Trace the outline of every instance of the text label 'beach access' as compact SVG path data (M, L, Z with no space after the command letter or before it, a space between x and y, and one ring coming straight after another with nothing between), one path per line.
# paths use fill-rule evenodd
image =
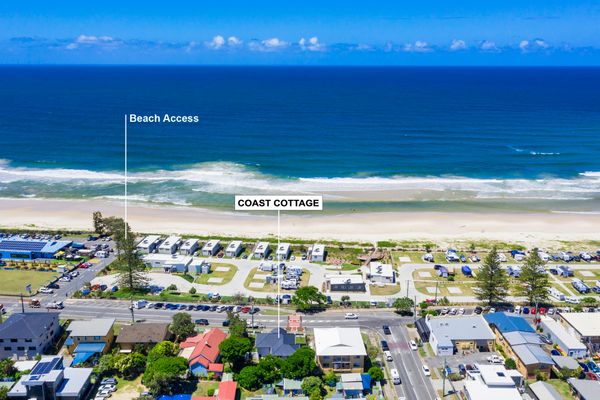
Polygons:
M283 211L318 211L323 209L323 203L322 196L285 196L235 195L235 211L261 211L270 210L274 211L278 210Z

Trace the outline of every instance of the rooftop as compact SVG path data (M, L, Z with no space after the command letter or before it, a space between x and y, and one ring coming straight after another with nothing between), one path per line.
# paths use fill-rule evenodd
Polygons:
M180 355L188 359L190 365L197 363L199 363L207 367L212 363L216 362L220 353L219 348L220 343L226 338L226 334L222 330L215 328L193 337L190 337L180 344L181 351Z
M374 276L393 277L394 273L393 266L390 264L383 264L379 262L375 261L374 262L370 262L370 276Z
M570 324L573 328L579 332L581 336L587 337L591 337L600 336L600 313L574 312L568 313L559 313L560 317Z
M144 237L139 243L138 241L137 247L141 247L146 248L150 246L151 244L155 243L160 240L160 236L156 235L151 235Z
M169 249L173 246L178 244L181 240L180 236L173 235L168 237L160 244L159 248L164 249Z
M314 244L312 248L312 254L320 254L324 253L325 247L325 245L321 244Z
M31 312L24 313L12 314L4 323L0 324L0 339L25 338L37 338L47 331L52 323L58 323L58 313L48 312L41 313Z
M565 346L567 346L569 350L579 349L582 350L586 350L587 348L582 342L578 340L566 330L564 326L563 326L552 318L546 316L542 316L541 323L544 328L544 333L546 334L550 333L551 339L556 338Z
M361 274L346 274L342 275L338 274L328 275L327 274L326 279L332 284L339 284L337 285L346 284L356 284L365 283Z
M512 332L508 332L503 335L507 342L512 346L524 344L530 344L541 345L542 341L537 333L527 332L514 331Z
M140 324L128 325L124 325L121 330L116 340L117 343L157 343L163 341L169 334L168 327L169 329L169 323L138 323Z
M551 355L551 357L555 364L559 369L564 368L570 369L573 370L580 368L580 366L577 360L572 357L566 356L561 356Z
M502 312L496 312L494 313L489 313L484 316L489 325L495 325L498 330L503 333L516 331L527 332L536 332L531 326L525 319L520 316L513 315Z
M529 385L529 389L533 392L538 399L549 400L562 400L563 398L557 391L553 386L546 382L541 381L537 381Z
M70 336L80 337L85 336L106 336L112 329L115 322L115 318L105 318L101 319L94 319L82 321L74 321L70 323L66 330L69 332Z
M55 253L65 247L69 246L72 242L71 241L41 240L16 238L0 239L0 251L25 252Z
M574 378L569 378L568 382L580 395L582 400L594 400L600 398L600 382L591 380L582 380Z
M143 256L143 262L153 262L151 261L161 262L167 264L188 264L192 261L192 257L190 256L178 254L166 254L152 253Z
M464 388L469 394L471 400L523 400L509 372L504 366L494 365L476 364L480 373L471 374L471 379L467 379L464 384Z
M513 351L522 362L526 365L533 365L538 364L553 365L554 363L552 359L549 354L544 351L543 348L538 345L532 344L521 344L519 345L512 346Z
M200 241L197 239L188 239L184 241L180 248L180 249L184 250L188 250L190 249Z
M493 340L495 336L482 316L478 315L430 318L428 318L428 324L432 333L437 338L438 342L442 343L444 339L451 341L460 340Z
M314 328L314 337L316 353L319 356L361 355L366 357L366 351L359 328Z
M203 246L203 250L210 250L214 248L218 245L220 244L220 240L216 240L212 239L214 240L210 240Z
M286 330L282 328L278 329L276 328L268 333L260 333L256 334L255 345L260 356L263 356L269 354L280 357L287 357L294 353L300 346L296 342L296 335L291 333L286 332Z
M233 241L229 243L227 247L227 250L235 250L241 246L242 245L242 241Z

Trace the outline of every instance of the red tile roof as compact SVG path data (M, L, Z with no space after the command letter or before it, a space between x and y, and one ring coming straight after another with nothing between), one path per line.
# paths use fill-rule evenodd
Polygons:
M224 365L220 363L210 363L208 367L208 371L211 372L223 372L224 368Z
M195 347L188 359L190 365L197 363L199 363L208 368L211 363L215 363L217 361L219 354L219 345L226 338L226 334L221 330L216 328L207 331L202 334L186 339L179 347L184 348Z
M235 400L236 396L237 384L235 381L223 381L219 383L218 400Z

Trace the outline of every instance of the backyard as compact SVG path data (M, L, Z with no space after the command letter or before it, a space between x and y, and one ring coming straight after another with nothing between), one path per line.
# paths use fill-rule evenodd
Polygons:
M9 295L14 295L22 293L27 294L25 288L27 284L32 284L32 293L35 293L40 287L44 286L60 275L54 272L32 270L14 269L15 270L0 269L0 294Z

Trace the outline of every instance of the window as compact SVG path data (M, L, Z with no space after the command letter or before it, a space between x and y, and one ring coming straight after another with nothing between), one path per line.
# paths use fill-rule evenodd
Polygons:
M28 349L30 351L35 351L36 349L36 347L34 346L29 346Z
M12 347L4 347L4 351L11 351L12 349Z
M18 341L18 339L11 339L9 340L13 343L17 343Z
M17 347L17 351L24 351L25 349L26 348L22 346L18 346L20 347Z
M30 339L25 339L26 344L27 343L30 343L34 340Z

